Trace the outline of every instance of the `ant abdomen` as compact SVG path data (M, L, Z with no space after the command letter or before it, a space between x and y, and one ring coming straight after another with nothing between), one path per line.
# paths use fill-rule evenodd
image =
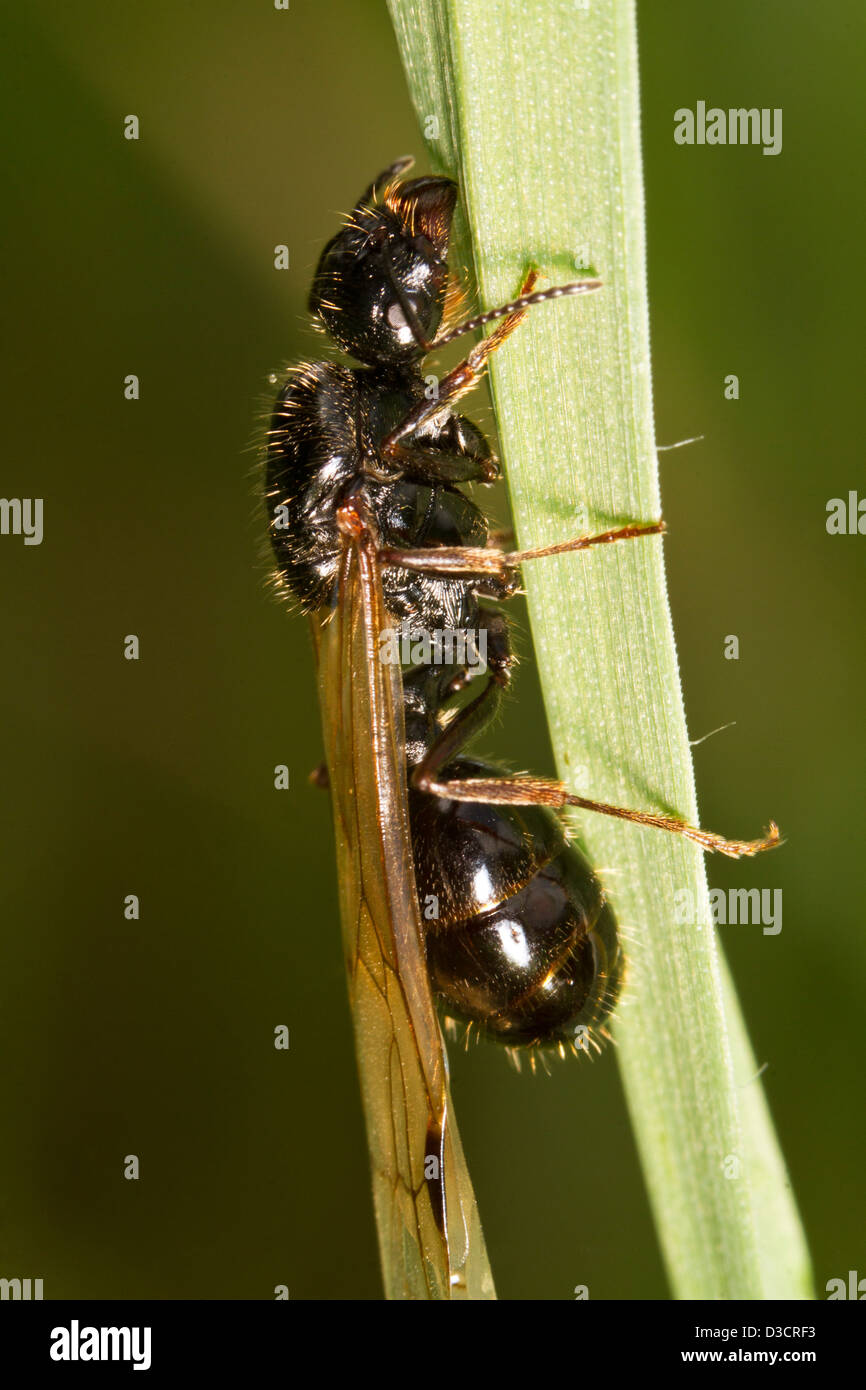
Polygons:
M427 962L432 984L447 1015L480 1025L493 1037L509 1045L583 1043L609 1013L618 993L624 968L615 919L601 885L581 851L567 840L560 817L548 807L456 802L411 789L410 811L417 880L426 939ZM463 757L444 770L448 780L504 775L500 769Z

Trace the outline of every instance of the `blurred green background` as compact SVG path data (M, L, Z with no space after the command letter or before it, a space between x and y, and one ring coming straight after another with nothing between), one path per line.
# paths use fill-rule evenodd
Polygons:
M292 0L290 11L228 1L33 3L7 12L5 65L7 329L3 336L4 496L45 498L44 544L0 537L3 604L2 757L3 825L0 1113L0 1277L41 1277L50 1297L266 1298L286 1283L293 1298L379 1298L380 1290L365 1149L341 959L329 803L305 782L321 748L307 627L270 600L251 445L270 370L321 349L303 321L306 290L320 247L371 176L400 153L422 150L384 6L369 0ZM862 480L863 34L861 5L639 5L655 392L659 443L702 434L704 442L661 457L670 587L692 738L737 721L695 750L703 823L736 834L753 834L773 814L789 839L785 850L747 869L711 862L712 883L784 889L783 931L773 938L748 925L722 928L814 1255L818 1285L866 1264L862 1155L863 825L864 538L826 535L825 504ZM501 1297L570 1298L579 1283L595 1298L668 1296L613 1056L519 1076L487 1045L453 1055L454 1089ZM784 108L784 152L675 146L672 112L696 103ZM531 664L525 661L512 711L485 747L516 765L551 771ZM141 661L122 660L125 634L140 635ZM274 764L291 767L291 791L273 790ZM275 244L290 246L291 271L273 270ZM140 375L141 401L124 401L123 378ZM740 636L740 661L722 659L726 634ZM140 894L141 920L124 920L126 894ZM140 1181L123 1180L126 1154L140 1156ZM122 138L128 112L142 121L137 144ZM740 400L724 401L726 374L740 375ZM273 1028L290 1027L290 1051L274 1051Z

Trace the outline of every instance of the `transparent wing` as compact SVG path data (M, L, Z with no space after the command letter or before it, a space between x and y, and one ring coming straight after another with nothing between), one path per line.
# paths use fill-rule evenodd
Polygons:
M402 764L402 708L399 667L380 662L378 637L385 623L373 541L367 532L345 543L336 604L330 615L313 621L326 752L334 812L344 945L373 1180L375 1209L386 1296L392 1299L490 1299L495 1294L473 1192L451 1106L444 1046L426 971L410 841L405 776Z

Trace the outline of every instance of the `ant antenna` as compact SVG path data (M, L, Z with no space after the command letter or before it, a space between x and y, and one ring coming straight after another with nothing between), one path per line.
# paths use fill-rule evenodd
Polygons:
M434 340L433 347L437 349L463 335L487 323L510 315L536 304L563 297L592 293L602 287L603 281L596 279L588 279L574 282L521 296L505 305L485 312L468 320Z

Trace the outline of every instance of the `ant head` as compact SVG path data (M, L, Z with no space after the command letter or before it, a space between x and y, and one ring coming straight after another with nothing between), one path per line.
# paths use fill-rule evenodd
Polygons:
M342 230L328 243L319 261L308 304L341 349L365 363L403 365L425 356L442 320L448 280L447 253L451 222L457 194L456 185L448 178L426 177L400 182L398 177L412 161L403 159L382 174L361 197Z

